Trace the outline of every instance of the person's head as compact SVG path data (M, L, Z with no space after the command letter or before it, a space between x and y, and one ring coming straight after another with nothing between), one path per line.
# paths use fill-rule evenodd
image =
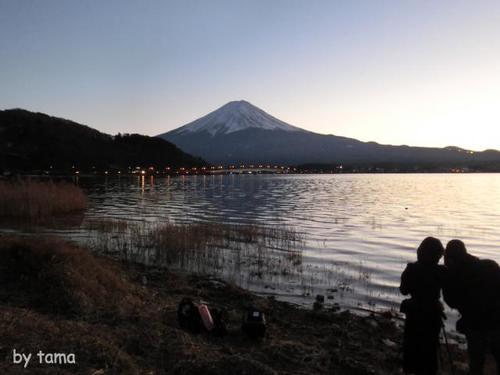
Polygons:
M446 247L444 257L445 265L450 269L458 266L467 261L468 255L465 245L462 241L457 239L452 239L454 240L449 241Z
M419 246L417 250L417 258L419 262L429 264L437 264L442 256L444 252L444 248L440 240L436 238L432 237L426 237Z

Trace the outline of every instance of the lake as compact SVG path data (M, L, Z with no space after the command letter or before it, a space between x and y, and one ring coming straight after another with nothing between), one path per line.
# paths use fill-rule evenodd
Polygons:
M219 276L228 277L245 288L309 306L317 293L332 297L326 303L338 303L346 307L375 309L396 308L402 298L398 291L400 275L407 262L415 261L417 245L428 235L440 238L444 245L452 238L463 239L472 254L500 261L500 174L337 174L332 175L235 175L168 177L79 178L77 182L88 194L91 203L84 220L104 218L152 223L166 221L183 223L213 221L235 224L255 223L267 226L282 226L292 228L303 235L301 268L289 273L256 274L239 267L229 271L227 267ZM70 235L81 234L78 230L68 230Z

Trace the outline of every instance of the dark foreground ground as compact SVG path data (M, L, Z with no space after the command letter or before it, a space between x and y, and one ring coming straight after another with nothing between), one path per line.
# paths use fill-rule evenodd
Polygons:
M402 333L391 313L362 317L345 312L304 310L270 298L259 297L230 284L208 278L190 276L94 256L89 252L55 238L31 240L0 236L0 374L204 374L400 374L400 352ZM205 334L193 335L180 329L175 317L178 301L187 296L228 310L229 335L218 339ZM242 312L250 303L260 307L267 315L268 329L265 339L256 341L245 337L240 330ZM45 353L74 353L78 364L39 364L36 354L40 349ZM35 353L26 369L20 364L13 364L13 349L20 353ZM453 346L452 353L457 363L456 375L464 373L464 353ZM443 373L450 373L447 367L448 359L442 347Z

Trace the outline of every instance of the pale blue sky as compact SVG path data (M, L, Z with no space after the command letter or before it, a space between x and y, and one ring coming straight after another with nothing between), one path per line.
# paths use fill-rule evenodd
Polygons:
M245 99L284 121L313 131L387 143L432 146L456 145L473 149L500 148L500 1L395 1L280 1L276 0L248 1L199 1L11 0L0 0L0 109L19 107L72 119L109 133L132 132L155 135L185 124L232 100Z

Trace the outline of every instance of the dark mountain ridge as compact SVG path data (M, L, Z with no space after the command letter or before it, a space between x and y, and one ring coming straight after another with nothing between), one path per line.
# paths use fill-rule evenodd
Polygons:
M101 170L124 170L138 166L144 167L151 166L158 168L183 166L187 167L207 165L205 161L187 154L171 143L162 139L135 134L128 134L113 136L103 133L84 125L68 120L20 109L0 110L0 170L16 170L23 171L46 170L51 169L61 171L67 171L75 168L82 171Z

